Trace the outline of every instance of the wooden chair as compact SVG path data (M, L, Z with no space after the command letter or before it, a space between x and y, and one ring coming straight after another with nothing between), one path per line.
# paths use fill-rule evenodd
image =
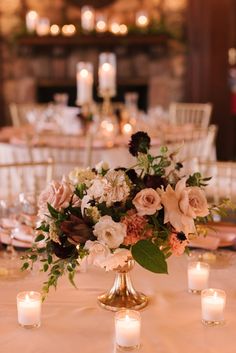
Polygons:
M212 104L208 103L204 104L198 103L171 103L169 111L170 118L170 122L177 125L192 124L200 128L206 128L209 126L212 110Z

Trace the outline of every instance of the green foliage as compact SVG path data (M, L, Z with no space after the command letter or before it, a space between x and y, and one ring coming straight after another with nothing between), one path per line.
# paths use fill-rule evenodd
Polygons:
M134 245L133 245L131 249L132 255L135 261L139 263L141 266L150 271L156 273L168 273L167 269L167 265L165 257L161 250L154 244L150 241L148 240L141 240Z
M201 173L197 173L199 172L195 173L189 176L189 178L187 180L186 184L189 186L199 186L197 187L207 186L207 182L211 180L211 177L202 178L202 177Z

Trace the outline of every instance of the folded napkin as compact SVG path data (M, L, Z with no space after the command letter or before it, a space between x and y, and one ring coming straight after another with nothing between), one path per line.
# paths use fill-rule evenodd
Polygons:
M207 236L200 236L193 239L191 241L189 245L191 247L195 247L212 250L216 250L219 247L232 246L236 240L236 225L224 223L210 223L208 229Z
M25 225L21 225L12 230L12 234L14 237L12 242L13 246L17 247L30 248L34 239L33 229L30 227ZM9 231L5 230L1 230L0 235L0 241L4 244L9 244L11 240L11 234Z

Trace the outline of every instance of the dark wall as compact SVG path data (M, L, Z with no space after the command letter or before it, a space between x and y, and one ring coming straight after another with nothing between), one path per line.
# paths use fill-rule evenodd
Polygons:
M228 59L228 49L231 47L236 47L235 39L236 29L236 0L189 0L188 5L188 36L189 58L187 89L187 99L191 102L212 102L214 107L212 122L219 126L219 131L217 141L217 147L218 159L236 159L236 116L231 115L230 106L230 91L228 81L228 72L229 68Z

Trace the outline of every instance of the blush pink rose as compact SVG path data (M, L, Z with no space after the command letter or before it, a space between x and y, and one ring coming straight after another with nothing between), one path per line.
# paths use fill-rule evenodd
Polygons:
M72 197L73 193L71 185L65 180L60 181L62 182L56 181L52 181L42 193L40 194L38 202L39 210L39 216L44 219L45 218L45 214L48 214L48 209L47 205L48 203L54 208L58 211L60 211L65 208L68 207Z
M189 202L189 207L194 218L199 217L205 217L209 214L209 210L207 200L204 191L199 187L191 187L190 186L188 194Z
M150 215L152 215L156 213L156 211L161 209L162 207L161 203L161 199L157 192L153 189L151 188L147 188L142 190L138 193L136 195L132 202L134 205L136 209L139 216Z

